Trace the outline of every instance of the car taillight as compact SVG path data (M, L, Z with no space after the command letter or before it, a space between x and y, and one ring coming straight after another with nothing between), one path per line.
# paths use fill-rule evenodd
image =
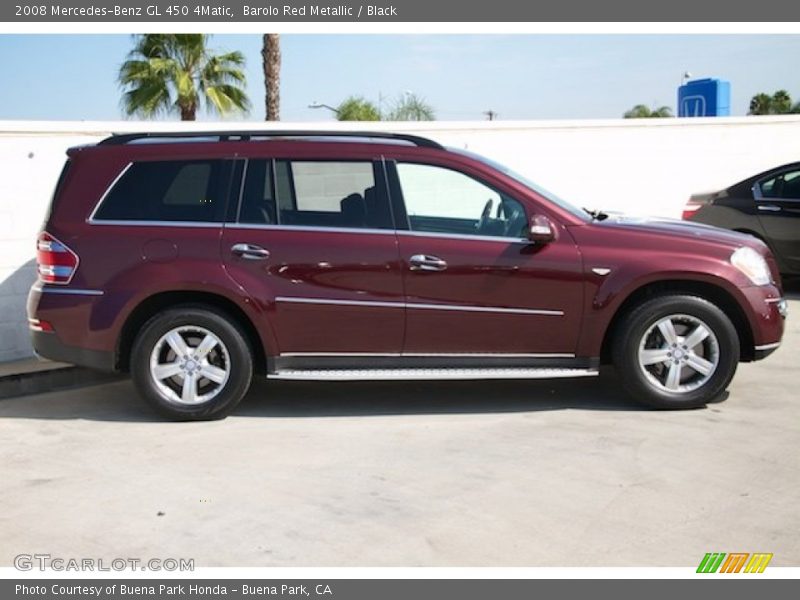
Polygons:
M45 332L50 333L55 330L50 322L34 318L28 318L29 328L34 331Z
M705 204L697 201L692 198L691 197L683 209L682 216L682 220L690 220L691 218L696 212L699 209Z
M41 232L37 240L37 258L39 279L44 283L53 284L69 284L79 264L78 256L68 247L47 232Z

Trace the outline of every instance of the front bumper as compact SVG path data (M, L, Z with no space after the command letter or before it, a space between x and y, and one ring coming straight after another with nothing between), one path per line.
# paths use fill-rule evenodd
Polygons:
M753 360L760 360L767 357L779 348L784 332L785 320L788 315L788 303L776 286L756 286L742 289L747 302L745 306L747 310L753 336Z

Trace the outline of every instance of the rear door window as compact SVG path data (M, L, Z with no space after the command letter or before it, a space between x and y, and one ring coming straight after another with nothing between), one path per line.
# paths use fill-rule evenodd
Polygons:
M800 170L788 171L772 178L762 181L758 184L763 198L776 199L785 199L796 200L800 199Z
M370 161L339 161L279 160L275 161L251 159L248 163L240 210L239 221L243 223L343 228L393 228L389 205L376 176L376 166Z
M108 220L158 222L221 222L224 216L227 191L226 162L221 160L197 160L193 161L158 161L133 163L109 192L94 216L93 220L104 221Z

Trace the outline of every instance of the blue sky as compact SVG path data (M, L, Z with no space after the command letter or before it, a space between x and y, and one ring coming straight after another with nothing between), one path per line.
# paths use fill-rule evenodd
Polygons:
M614 118L636 104L675 107L676 89L685 70L697 77L721 77L732 82L732 115L746 115L749 100L755 93L785 88L800 101L800 35L287 35L282 35L282 120L323 120L331 118L329 111L306 108L313 100L334 105L352 93L376 100L383 97L385 107L406 90L424 97L444 120L484 119L483 111L493 110L503 119ZM0 35L0 79L4 88L0 102L0 119L85 120L110 120L122 118L116 74L132 43L130 35L36 35ZM247 58L248 90L254 106L250 119L263 120L263 83L259 35L214 35L210 43L213 48L242 51Z

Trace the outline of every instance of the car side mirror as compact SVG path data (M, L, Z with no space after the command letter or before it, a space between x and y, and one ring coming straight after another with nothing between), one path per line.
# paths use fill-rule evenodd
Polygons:
M555 241L556 237L556 229L552 221L548 217L538 214L531 217L528 232L528 238L531 242L545 244Z

